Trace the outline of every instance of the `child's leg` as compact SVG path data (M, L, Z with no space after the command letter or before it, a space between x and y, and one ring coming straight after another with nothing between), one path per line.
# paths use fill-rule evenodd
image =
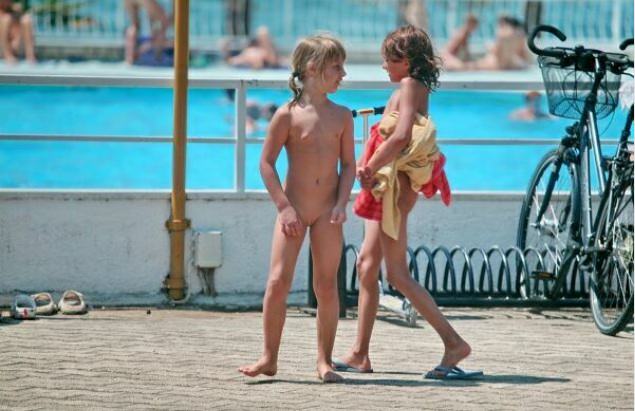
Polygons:
M263 374L271 376L276 374L278 354L282 332L286 316L286 301L291 286L297 258L307 229L303 225L299 236L287 236L282 232L280 222L276 220L273 236L270 269L268 281L263 304L263 323L264 347L262 356L256 363L240 367L239 371L248 376Z
M330 223L330 211L320 216L310 229L311 250L313 259L313 286L318 305L317 314L317 326L318 348L317 369L319 377L326 382L335 382L343 379L332 369L332 354L339 314L339 300L337 282L337 273L342 250L342 225Z
M379 288L378 284L380 264L382 258L380 238L381 227L379 221L366 220L364 238L357 261L357 273L359 281L358 312L357 334L355 342L351 350L342 360L346 365L362 370L371 370L372 366L369 357L369 346L379 302Z
M407 217L417 199L417 193L407 188L401 190L398 206L401 212L401 222L398 240L394 240L381 232L381 243L387 269L387 277L389 282L412 303L417 310L439 334L445 346L445 353L440 365L451 367L469 355L470 347L455 331L441 312L433 299L427 291L410 276L406 259L407 241ZM401 187L409 187L408 178L400 173L399 178Z

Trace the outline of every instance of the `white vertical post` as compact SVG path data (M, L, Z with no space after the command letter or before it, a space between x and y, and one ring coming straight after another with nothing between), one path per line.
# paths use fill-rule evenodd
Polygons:
M293 23L293 0L284 0L284 9L283 13L284 25L284 41L291 49L294 45L292 36L293 35L292 31Z
M246 139L246 90L245 83L242 79L239 86L236 90L235 101L235 137L236 141L235 154L235 191L241 193L245 191L245 179L246 157L245 149Z
M622 39L620 37L620 30L622 22L622 1L614 1L612 4L613 9L612 12L612 21L611 28L612 32L610 38L612 42L612 47L617 47L620 43Z
M127 30L126 23L126 13L125 8L123 4L123 2L117 2L116 9L115 14L116 12L115 23L115 31L118 33L125 32L126 28Z
M453 32L454 32L457 19L457 0L448 0L448 8L446 16L446 42L451 38Z

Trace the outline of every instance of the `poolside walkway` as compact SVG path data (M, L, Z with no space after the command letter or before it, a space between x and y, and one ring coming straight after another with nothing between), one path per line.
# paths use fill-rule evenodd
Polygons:
M347 374L346 384L323 385L314 377L315 339L314 318L295 307L289 311L277 377L249 379L235 372L238 366L257 358L261 347L261 313L229 313L165 309L96 310L83 317L57 316L22 322L1 318L0 323L0 409L20 410L33 409L188 409L377 409L533 409L550 410L633 409L633 328L613 339L602 335L594 328L588 310L470 309L444 309L454 326L473 344L474 352L465 367L485 369L486 375L481 381L458 382L422 380L421 372L432 367L441 356L441 343L431 327L422 321L419 329L409 328L390 314L379 313L383 320L377 322L373 342L374 375ZM356 322L350 319L341 320L335 350L336 354L343 354L354 339Z
M173 68L165 68L130 66L122 62L107 62L91 61L72 63L64 61L49 61L33 65L22 63L15 65L5 65L0 59L0 84L65 84L69 81L75 84L87 85L96 83L100 85L110 85L127 81L125 85L135 85L142 79L164 80L164 86L171 86L173 77ZM529 89L544 90L539 66L535 65L525 70L509 71L484 71L442 72L440 78L442 88L447 87L456 88L456 84L460 84L460 88L472 88L510 90ZM202 80L245 80L252 86L260 82L283 81L285 89L289 74L289 69L265 69L261 70L239 69L220 64L207 67L189 69L189 77L192 87L200 86ZM381 67L381 63L375 64L346 64L347 75L342 84L343 89L352 88L355 83L374 82L385 82L386 86L390 84L385 71ZM50 76L52 80L45 80ZM63 77L71 79L66 81Z

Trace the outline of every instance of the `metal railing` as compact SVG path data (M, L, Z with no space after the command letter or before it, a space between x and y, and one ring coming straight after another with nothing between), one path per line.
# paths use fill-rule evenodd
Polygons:
M247 99L247 90L252 89L288 89L287 80L246 80L224 79L189 79L189 88L212 89L235 89L234 137L215 137L196 136L188 138L188 143L205 144L235 144L234 161L234 192L245 193L246 144L262 144L262 138L248 138L245 127ZM80 76L74 75L0 74L0 84L23 85L43 85L131 87L151 87L168 88L172 86L172 78L166 75L153 77L87 75ZM52 134L12 134L0 133L0 140L45 141L102 142L133 143L172 143L172 137L126 136L80 136ZM441 85L441 90L469 90L478 91L493 90L524 91L542 89L542 82L498 81L444 81ZM509 138L483 139L457 138L439 140L439 145L478 146L530 146L556 144L554 138L526 139L509 136ZM396 87L388 81L346 81L341 84L341 89L358 90L378 90ZM364 123L363 132L365 137L368 131L368 114L362 114ZM605 139L602 144L615 144L616 139ZM363 143L363 138L357 137L355 143Z
M266 25L279 47L286 52L292 49L298 38L319 31L328 31L338 36L355 52L376 52L386 33L401 24L409 21L427 29L436 43L445 43L455 30L462 25L468 13L476 15L480 23L473 36L474 43L480 48L495 38L496 20L503 13L533 24L539 22L556 26L569 36L571 41L597 46L602 45L614 47L624 38L633 36L633 2L629 0L490 0L486 1L466 0L320 0L303 1L293 0L250 0L249 21L252 35L257 26ZM35 18L37 43L44 46L111 46L121 47L128 20L122 0L60 0L53 2L46 0L30 0L32 11ZM228 22L228 0L199 0L190 2L190 42L193 49L218 50L220 40L232 34ZM142 33L149 33L148 19L142 16ZM171 9L171 0L160 0L167 10Z

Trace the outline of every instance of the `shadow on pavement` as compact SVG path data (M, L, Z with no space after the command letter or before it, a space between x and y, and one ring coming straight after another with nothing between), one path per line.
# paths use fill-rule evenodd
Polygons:
M570 379L558 377L544 377L521 375L497 374L499 375L486 375L478 379L468 380L426 380L422 379L412 380L408 380L384 378L372 378L364 379L345 376L345 380L340 385L370 385L404 387L433 386L437 385L442 386L473 386L489 384L514 384L519 385L524 384L557 383L566 383L571 381ZM247 385L259 385L279 383L285 383L303 385L323 385L323 383L317 380L313 381L280 379L270 379L248 382ZM375 373L373 375L393 374L420 375L417 373L393 372Z

